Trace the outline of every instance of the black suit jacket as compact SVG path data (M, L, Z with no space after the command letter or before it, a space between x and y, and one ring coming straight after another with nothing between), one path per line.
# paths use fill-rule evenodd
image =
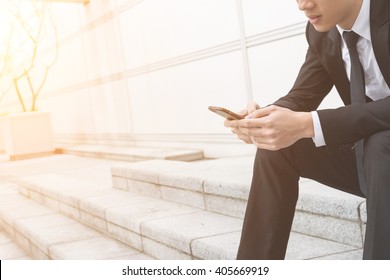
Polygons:
M289 108L295 111L311 111L316 110L321 102L334 85L346 106L336 109L319 110L318 113L327 146L335 147L343 144L355 142L360 139L365 138L375 133L385 130L390 130L390 97L364 104L351 104L350 87L342 58L341 47L341 36L336 28L324 33L317 32L312 25L307 24L306 35L309 46L305 61L300 71L293 87L289 93L274 103L276 105ZM387 84L390 88L390 43L389 39L390 27L389 21L390 7L390 0L372 0L370 10L370 25L373 48L376 59Z

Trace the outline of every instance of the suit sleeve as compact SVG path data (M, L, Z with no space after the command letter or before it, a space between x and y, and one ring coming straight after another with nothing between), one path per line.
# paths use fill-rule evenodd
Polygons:
M275 102L274 105L288 108L294 111L303 111L308 112L316 110L324 98L329 92L333 86L333 83L328 73L322 64L313 46L309 46L305 61L300 70L293 86L289 93ZM308 39L309 27L307 29L306 36Z
M348 143L352 143L364 138L368 137L376 133L386 130L390 130L390 97L388 97L383 99L364 104L356 104L350 105L336 109L319 110L318 112L325 140L328 146L333 147Z
M317 110L319 117L326 144L328 147L336 147L344 144L353 143L381 131L390 130L390 96L383 99L363 104L357 104L349 105L335 109ZM316 110L323 99L329 92L334 84L331 76L321 60L321 52L326 51L321 49L322 34L315 32L309 24L305 35L309 43L309 47L304 64L303 64L293 87L289 93L275 102L274 105L288 108L294 111L305 111L307 112Z

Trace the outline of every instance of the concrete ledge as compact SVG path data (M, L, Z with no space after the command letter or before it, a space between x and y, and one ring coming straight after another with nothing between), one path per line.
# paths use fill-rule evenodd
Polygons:
M242 157L244 158L222 159L187 163L157 160L133 163L112 167L113 187L166 200L237 218L243 218L249 193L252 173L253 157ZM302 179L300 183L300 192L296 210L296 215L293 226L294 231L319 237L355 246L362 246L363 242L364 230L366 219L364 199L328 187L307 179Z
M95 145L81 145L77 146L70 146L57 148L57 152L61 153L70 154L89 157L110 159L128 161L140 161L154 159L161 159L181 161L194 161L203 159L203 152L200 150L178 149L164 148L152 148L130 147Z
M362 219L362 214L365 209L365 199L323 186L318 183L306 180L300 184L300 197L297 204L293 226L293 230L299 232L304 232L307 234L336 241L341 243L348 244L355 246L362 247L364 239L364 233L363 229L366 221Z
M350 259L362 260L362 250L356 248L356 247L343 244L294 232L291 232L286 255L286 260L307 259ZM192 246L193 253L197 255L201 252L208 259L235 259L240 239L240 232L234 232L226 234L194 240ZM227 250L216 250L216 248L227 248Z
M300 187L300 197L297 204L297 209L303 212L314 212L319 215L332 216L343 219L361 222L366 222L362 220L362 213L364 206L362 206L366 199L346 193L320 184L306 179L307 180L301 180Z
M246 202L249 192L249 183L251 179L251 174L247 171L251 169L251 161L246 157L244 158L204 161L191 163L157 160L153 160L112 167L113 185L114 188L136 192L174 202L180 203L210 211L235 217L242 218L246 206ZM219 206L227 203L236 205L235 207L229 208ZM224 166L228 166L228 172L225 170Z

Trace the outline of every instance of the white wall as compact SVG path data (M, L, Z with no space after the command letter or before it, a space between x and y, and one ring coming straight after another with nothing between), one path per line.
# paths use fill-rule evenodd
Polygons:
M289 90L305 55L306 45L304 35L305 19L297 8L294 0L276 0L270 1L248 0L92 0L88 5L56 3L51 4L60 35L60 56L50 75L38 104L39 109L51 111L53 119L53 128L58 143L102 143L128 145L203 148L207 157L216 157L249 154L254 152L253 147L242 144L231 135L223 125L224 120L206 110L209 105L226 106L234 110L241 110L252 97L261 104L269 104ZM17 110L18 106L14 98L8 96L0 105L2 110ZM339 102L337 98L326 100L326 106L337 106Z

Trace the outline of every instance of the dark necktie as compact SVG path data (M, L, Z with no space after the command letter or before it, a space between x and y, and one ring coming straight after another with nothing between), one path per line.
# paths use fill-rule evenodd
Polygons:
M349 51L351 63L350 88L351 100L352 104L361 103L366 103L364 72L362 66L360 62L358 53L356 45L359 38L359 35L352 31L348 32L346 30L343 34L344 39ZM364 174L363 161L363 138L356 143L355 150L356 155L357 167L359 182L361 191L366 195L367 191Z

